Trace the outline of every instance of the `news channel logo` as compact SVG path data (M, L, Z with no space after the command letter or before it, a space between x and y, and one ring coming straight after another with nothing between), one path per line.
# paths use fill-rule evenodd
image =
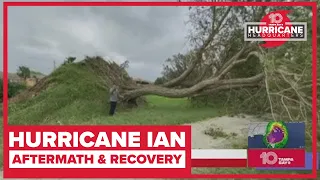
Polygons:
M267 48L275 47L283 45L286 41L307 41L307 22L291 22L287 15L292 11L284 10L278 10L269 13L262 18L261 22L246 22L244 25L244 41L264 41L265 44L260 45Z
M265 165L273 165L277 164L282 165L290 165L293 161L294 163L294 158L290 157L278 157L277 153L270 151L268 152L262 152L260 155L261 160L262 158L262 164Z

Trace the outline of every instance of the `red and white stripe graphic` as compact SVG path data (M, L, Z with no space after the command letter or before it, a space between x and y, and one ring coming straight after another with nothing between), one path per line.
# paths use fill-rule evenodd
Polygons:
M192 149L192 167L247 167L247 149Z

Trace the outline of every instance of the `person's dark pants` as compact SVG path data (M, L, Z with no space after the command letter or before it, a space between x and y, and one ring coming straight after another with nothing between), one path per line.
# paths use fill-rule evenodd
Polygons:
M111 100L110 105L109 115L113 116L115 112L116 108L117 102L112 102Z

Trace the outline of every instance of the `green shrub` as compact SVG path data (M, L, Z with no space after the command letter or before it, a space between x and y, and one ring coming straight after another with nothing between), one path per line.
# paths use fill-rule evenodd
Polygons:
M24 84L12 82L9 82L8 85L8 98L14 97L16 95L23 90L27 88L26 87ZM2 91L1 89L0 93L1 103L3 100L3 81L4 80L0 79L0 84Z

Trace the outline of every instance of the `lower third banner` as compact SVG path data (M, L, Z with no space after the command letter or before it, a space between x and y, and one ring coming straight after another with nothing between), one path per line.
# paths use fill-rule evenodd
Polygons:
M191 160L192 167L228 167L239 168L243 168L247 167L247 149L196 149L192 150L192 162Z
M19 126L9 126L9 130L6 134L4 162L4 178L108 178L127 178L160 177L175 178L186 176L190 176L191 170L191 130L190 126Z

